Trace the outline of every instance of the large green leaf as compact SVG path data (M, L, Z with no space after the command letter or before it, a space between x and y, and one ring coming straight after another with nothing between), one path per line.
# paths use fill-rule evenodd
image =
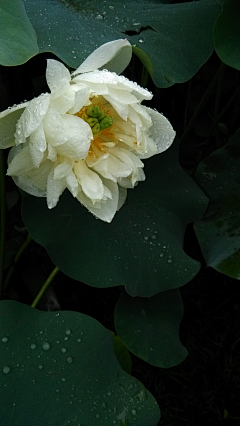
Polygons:
M195 179L210 199L210 203L208 208L202 219L195 224L195 230L203 255L208 266L212 267L218 271L234 278L240 279L240 196L240 179L239 175L240 165L240 128L224 147L216 151L204 160L197 168Z
M151 298L133 298L125 294L121 296L115 308L114 318L116 331L127 348L133 353L150 364L159 367L168 368L176 365L182 362L186 357L188 352L179 340L179 325L183 315L183 307L180 293L177 289L166 292L163 292Z
M30 58L38 53L38 48L36 35L29 20L21 0L0 0L0 41L1 39L0 48L0 64L7 66L19 65L25 62Z
M108 0L101 2L94 0L89 1L75 0L58 2L45 0L40 1L25 0L25 4L28 15L37 34L40 51L51 51L73 68L77 68L84 59L97 47L109 41L127 37L135 47L134 51L144 63L151 75L156 85L160 87L168 87L175 83L185 82L192 77L207 60L213 51L213 43L212 34L213 26L221 8L217 0L203 0L199 2L193 2L178 4L162 4L158 2L134 1L114 1Z
M188 256L183 250L183 242L186 225L198 219L206 208L206 197L196 184L181 168L178 162L177 142L169 150L146 161L146 181L141 183L134 189L129 189L126 203L116 214L111 224L95 219L66 189L55 209L48 210L45 198L39 198L23 193L22 217L29 233L34 239L46 248L54 263L66 274L76 279L95 287L107 287L123 285L131 296L149 297L162 291L182 286L191 280L199 270L199 263Z
M214 42L216 51L221 60L228 65L240 70L240 4L239 0L219 0L223 7L223 9L218 18L215 25L214 30Z
M1 393L0 424L9 426L78 425L84 426L117 425L128 421L129 426L156 426L160 416L159 410L155 400L139 381L125 373L118 364L114 355L112 338L109 332L95 320L88 316L74 312L50 313L36 310L25 305L10 301L2 301L0 305L0 335Z

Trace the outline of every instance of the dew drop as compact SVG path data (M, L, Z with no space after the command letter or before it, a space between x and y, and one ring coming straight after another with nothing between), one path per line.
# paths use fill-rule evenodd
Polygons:
M39 365L38 369L39 367L39 370L43 369L43 365Z
M69 355L66 359L67 363L69 363L69 364L73 362L73 358L70 356Z
M64 353L66 353L67 349L63 347L62 349L61 347L61 352Z
M95 417L98 418L102 417L101 416L98 412Z
M36 347L36 344L31 344L30 347L32 350L36 349L37 345Z
M42 345L42 349L46 351L50 349L50 344L48 342L44 342Z
M77 342L81 342L81 341L80 337L78 340L77 338Z
M172 259L170 257L168 260L168 263L172 263Z
M8 338L6 337L4 337L1 339L3 343L6 343L8 340Z
M2 370L4 374L8 374L10 371L10 367L8 366L4 366Z
M131 412L134 416L135 415L137 414L135 409L132 409Z
M61 379L62 382L65 382L66 380L63 376Z
M70 329L67 329L65 333L67 336L70 336L72 332L71 331Z

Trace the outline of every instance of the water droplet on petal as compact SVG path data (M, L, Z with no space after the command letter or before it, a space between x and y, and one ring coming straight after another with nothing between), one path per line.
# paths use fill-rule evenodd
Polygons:
M8 374L10 371L10 367L8 366L4 366L2 370L4 374Z

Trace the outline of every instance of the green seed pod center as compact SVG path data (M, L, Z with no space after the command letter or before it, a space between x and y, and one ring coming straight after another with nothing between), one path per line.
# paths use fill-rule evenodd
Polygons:
M87 118L84 120L88 123L92 129L93 134L95 135L101 131L106 129L112 126L113 122L113 119L105 114L104 110L100 110L99 106L97 105L92 105L87 108L86 114L87 112Z

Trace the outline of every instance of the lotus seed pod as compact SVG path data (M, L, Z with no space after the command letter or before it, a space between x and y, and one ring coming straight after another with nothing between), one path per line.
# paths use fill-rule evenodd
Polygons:
M100 125L101 124L97 123L92 127L92 131L94 135L100 132Z
M99 106L97 105L93 106L89 106L87 109L87 113L89 117L90 116L96 118L98 117L101 111L100 110Z
M100 129L103 130L104 130L110 127L110 125L111 127L113 123L113 119L111 117L107 116L102 120L101 119L100 125Z

